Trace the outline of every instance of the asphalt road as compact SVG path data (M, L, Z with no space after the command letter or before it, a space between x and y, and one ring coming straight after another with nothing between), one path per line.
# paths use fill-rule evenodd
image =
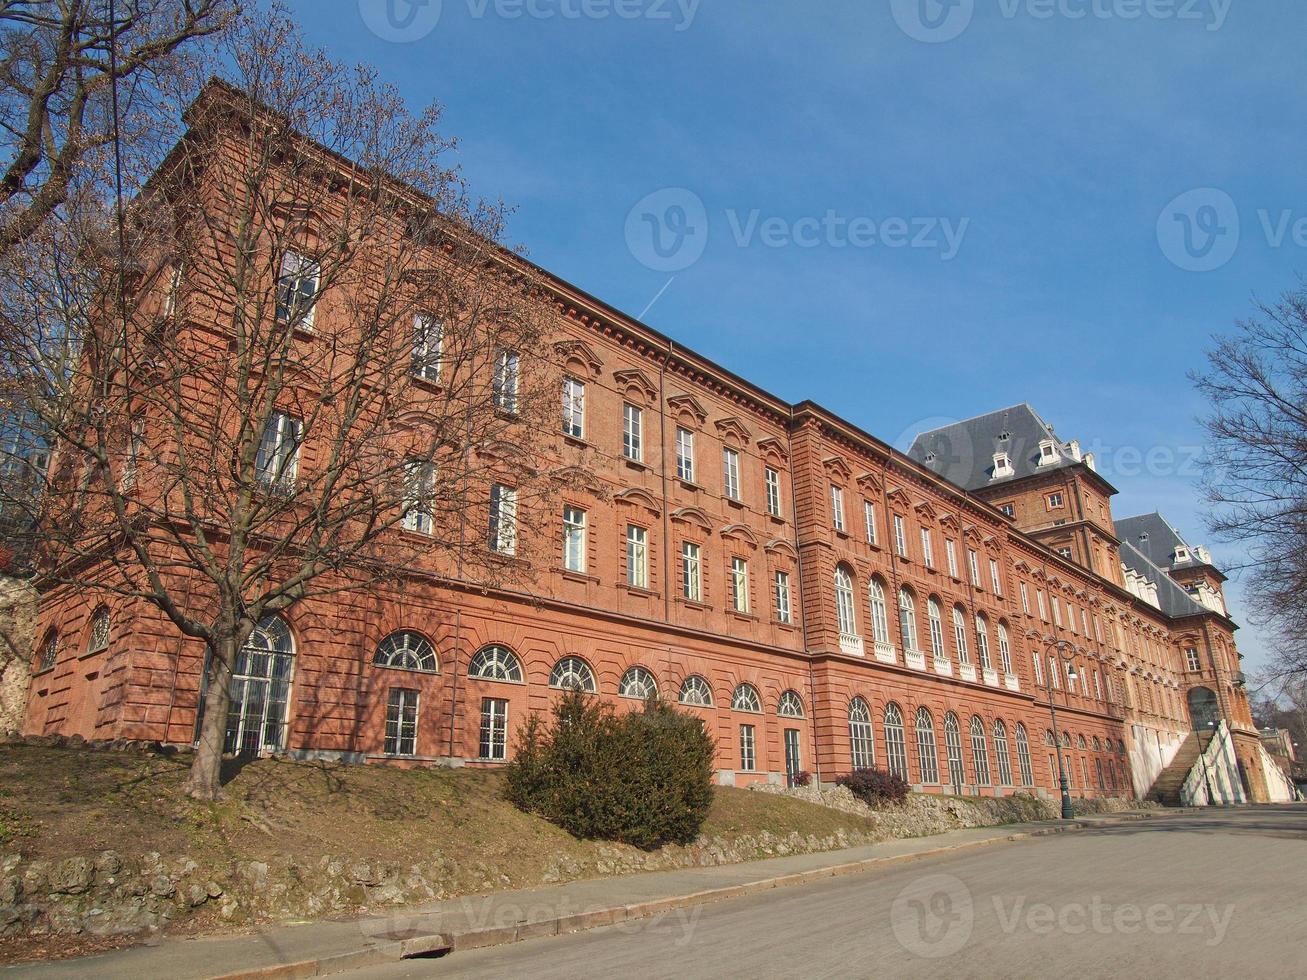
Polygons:
M349 973L356 980L490 977L575 978L873 977L1087 977L1210 978L1307 977L1307 806L1229 810L1161 819L990 847L959 857L945 857L670 913L665 916L581 933Z

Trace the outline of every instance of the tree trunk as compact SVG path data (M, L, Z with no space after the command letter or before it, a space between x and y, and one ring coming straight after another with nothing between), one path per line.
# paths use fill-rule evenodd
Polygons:
M227 635L217 639L210 648L205 691L201 707L203 714L201 728L192 766L185 788L189 796L202 801L213 801L222 798L221 767L226 725L230 699L230 686L236 646L234 637Z

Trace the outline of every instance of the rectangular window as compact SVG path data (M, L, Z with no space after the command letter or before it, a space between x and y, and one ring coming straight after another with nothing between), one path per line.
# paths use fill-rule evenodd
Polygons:
M1056 595L1050 595L1050 600L1054 622L1059 627L1063 626L1060 603Z
M495 408L506 413L515 414L518 409L519 371L519 356L517 352L501 348L496 355L492 385L492 400Z
M388 696L384 744L384 754L395 756L410 756L416 754L416 738L418 707L418 691L404 688L390 688Z
M751 772L755 770L756 763L755 740L755 726L746 724L740 726L740 770L746 772Z
M1041 660L1039 653L1032 654L1032 664L1035 681L1037 686L1042 686L1044 683L1044 678Z
M320 268L317 262L297 252L289 251L283 254L277 290L276 315L278 322L304 328L312 328L314 321L317 295L319 286Z
M1083 634L1087 639L1090 635L1089 615L1086 608L1081 606L1081 622Z
M990 559L989 564L990 576L994 594L998 596L1002 596L1003 592L998 560Z
M1046 623L1048 620L1045 594L1042 589L1036 589L1036 595L1038 608L1040 619Z
M977 552L973 549L967 549L968 565L971 584L978 587L980 586L980 577Z
M643 589L648 587L648 565L647 532L645 528L634 525L628 525L626 538L627 542L627 581L628 585Z
M1008 518L1014 517L1014 504L1011 503L1008 503L1000 505L999 509L1004 515L1010 517Z
M433 534L433 503L435 472L435 464L422 460L409 459L405 464L405 507L402 523L405 529L427 535Z
M1096 699L1100 701L1103 701L1100 674L1096 669L1094 675L1094 683Z
M500 484L494 484L491 489L489 520L489 546L491 550L503 555L514 555L516 550L517 490Z
M800 734L798 729L789 728L784 730L784 743L787 784L791 787L795 785L798 774L802 771L802 766L800 752Z
M791 620L791 601L789 579L788 573L781 571L776 571L774 578L775 601L777 620L783 624L789 624Z
M946 538L946 557L949 575L954 578L958 578L958 566L955 541Z
M873 544L877 544L877 531L874 505L868 501L864 501L864 519L867 543Z
M831 507L832 527L839 532L843 532L845 528L843 496L843 489L833 484L830 488Z
M483 698L481 702L481 714L479 748L480 759L488 760L504 760L506 756L508 701L504 699L490 698Z
M629 403L624 403L623 454L627 459L639 462L643 460L642 445L642 409Z
M580 508L568 505L563 508L563 548L565 569L583 574L586 569L586 536L587 512Z
M1024 581L1019 583L1020 598L1023 612L1029 614L1031 610L1029 598L1029 592L1027 584Z
M1197 649L1192 648L1186 648L1185 653L1187 669L1192 672L1196 672L1201 669L1201 665Z
M1063 558L1068 560L1072 559L1072 547L1067 546L1057 548L1057 553Z
M767 511L770 516L781 517L780 479L779 472L771 467L765 467L766 501Z
M903 557L907 557L908 553L907 548L904 520L901 515L893 514L893 522L895 538L895 545L897 554Z
M921 538L922 557L925 565L930 568L934 568L932 535L929 529L923 527L920 532Z
M700 545L685 541L682 546L682 565L683 595L685 599L695 602L702 602L702 574Z
M584 435L585 413L585 384L572 378L565 378L563 382L562 397L562 421L564 434L577 439L582 439Z
M689 430L678 427L676 435L676 453L677 475L679 479L693 484L695 477L694 454L694 434Z
M1048 495L1048 507L1051 509L1061 508L1063 505L1063 495L1060 493L1053 493Z
M1103 638L1100 621L1096 615L1093 618L1094 631L1097 642L1101 643L1103 642Z
M414 316L411 361L411 369L414 376L420 379L434 383L440 380L443 331L441 322L429 314L421 313Z
M731 580L732 602L733 607L737 612L748 613L750 608L749 597L749 583L748 564L745 559L738 557L731 557Z
M740 500L739 467L739 455L736 450L729 448L723 448L723 489L726 496L731 499Z
M282 489L293 488L296 479L299 451L303 435L301 421L281 411L272 411L264 429L256 456L255 469L257 479L267 486Z

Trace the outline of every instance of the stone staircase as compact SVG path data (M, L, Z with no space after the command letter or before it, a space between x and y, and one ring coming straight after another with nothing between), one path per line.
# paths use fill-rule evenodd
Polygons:
M1163 770L1149 791L1149 797L1167 806L1181 806L1180 792L1190 772L1198 761L1200 753L1206 750L1212 736L1208 734L1205 741L1199 733L1189 733L1185 738L1171 763Z

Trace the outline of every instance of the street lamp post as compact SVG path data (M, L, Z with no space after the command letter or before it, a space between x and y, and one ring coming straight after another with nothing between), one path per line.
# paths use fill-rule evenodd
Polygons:
M1057 722L1052 686L1052 676L1045 679L1058 767L1059 783L1061 798L1061 819L1073 819L1074 814L1062 748L1062 742ZM1055 650L1060 660L1065 662L1071 667L1067 675L1069 681L1073 681L1077 678L1072 661L1076 652L1075 646L1067 640L1061 640L1032 631L1027 634L1028 638L1035 639L1042 643L1045 650Z

